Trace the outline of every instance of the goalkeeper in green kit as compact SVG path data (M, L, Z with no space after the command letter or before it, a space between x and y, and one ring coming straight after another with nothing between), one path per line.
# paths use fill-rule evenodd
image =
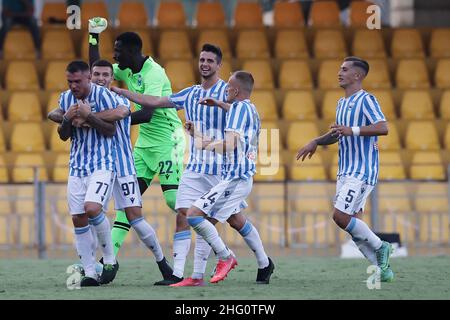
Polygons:
M141 194L145 192L155 175L158 174L159 179L166 203L174 212L177 191L179 182L183 169L183 161L185 145L184 129L175 109L156 109L152 112L136 104L137 111L132 113L131 124L139 124L139 134L134 149L134 158L138 181ZM151 58L142 54L142 40L135 32L124 32L117 37L114 46L114 60L119 63L113 64L114 78L124 82L130 91L143 94L157 96L167 96L172 93L171 84L163 68ZM89 20L89 59L90 65L100 59L99 50L99 34L107 28L107 20L103 18L94 18ZM117 211L115 220L112 230L112 238L116 256L130 228L125 212Z

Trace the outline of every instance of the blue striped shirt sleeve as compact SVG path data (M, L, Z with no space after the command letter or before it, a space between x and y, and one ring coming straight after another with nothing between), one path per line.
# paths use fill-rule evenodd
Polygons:
M194 87L192 86L187 88L186 88L176 93L169 96L169 101L170 101L175 105L177 110L183 109L187 100L187 98L189 94L193 89Z
M100 93L100 110L97 111L100 111L112 109L113 109L117 108L118 104L118 101L117 101L109 90L105 89L102 88L102 90Z
M364 98L363 107L363 111L370 124L373 124L382 121L386 121L386 119L384 115L381 110L379 103L373 95L368 95Z
M245 132L246 123L246 119L248 115L248 109L246 104L238 102L239 103L233 103L230 108L227 114L227 119L225 129L225 131L233 131L238 133L243 136Z
M126 98L122 96L116 95L116 98L118 105L122 105L127 107L129 110L131 107L130 101Z
M66 105L65 98L66 96L64 92L62 94L61 92L58 103L60 109L65 112L67 111L67 107Z

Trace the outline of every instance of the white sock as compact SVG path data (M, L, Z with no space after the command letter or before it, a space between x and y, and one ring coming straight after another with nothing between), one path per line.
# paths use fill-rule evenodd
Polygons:
M154 230L150 224L142 217L129 222L132 227L134 228L142 242L152 251L154 255L157 262L160 262L164 257L161 247L156 234Z
M352 239L358 247L361 252L369 261L372 265L377 265L377 260L375 250L369 246L367 242L365 241L354 238Z
M194 267L192 277L194 279L202 279L205 272L207 263L211 250L211 246L205 241L201 235L197 234L196 236L196 240L194 254Z
M226 259L230 256L230 252L220 237L214 225L204 218L199 216L194 217L188 217L188 222L198 234L200 234L205 240L212 248L217 255L218 255L220 259Z
M180 278L184 276L184 270L186 259L190 249L191 239L191 230L186 230L184 231L177 232L174 234L173 251L173 275Z
M96 253L98 245L98 240L96 231L94 226L90 224L90 229L92 236L93 241L92 244L92 250L95 257Z
M75 227L75 232L76 248L82 264L85 271L85 275L92 278L97 279L97 276L95 270L95 260L94 253L92 250L92 245L93 239L92 234L90 231L90 226L88 225L84 227Z
M104 264L115 264L115 258L111 236L111 228L109 220L102 211L100 214L93 218L89 218L89 223L93 225L96 231L99 245L102 251Z
M381 239L369 228L365 222L359 219L352 217L348 225L345 229L353 238L367 242L370 247L375 250L379 249L381 247L382 243Z
M255 227L247 220L242 228L239 232L242 236L247 244L250 248L255 254L257 261L259 270L266 267L270 264L269 263L268 257L264 250L264 248L259 234Z

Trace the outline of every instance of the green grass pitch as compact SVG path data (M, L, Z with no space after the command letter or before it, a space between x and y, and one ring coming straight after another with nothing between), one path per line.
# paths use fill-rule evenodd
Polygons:
M208 283L207 287L185 288L157 287L152 285L154 281L160 280L160 274L153 259L123 259L120 263L120 269L116 279L112 284L94 288L84 288L80 290L67 290L66 281L69 275L65 273L67 267L77 261L62 259L34 260L16 259L1 259L0 266L0 299L140 299L165 300L194 299L260 300L271 299L278 300L299 299L450 299L450 287L448 286L450 257L439 256L437 257L419 257L397 258L391 260L391 265L396 275L394 283L381 283L381 289L368 290L365 280L370 276L366 272L368 266L365 260L357 259L294 257L274 257L276 268L269 285L255 285L256 263L253 257L239 258L239 265L231 272L226 280L215 285ZM215 259L211 259L207 269L208 279ZM192 271L192 264L188 263L185 270L186 275Z

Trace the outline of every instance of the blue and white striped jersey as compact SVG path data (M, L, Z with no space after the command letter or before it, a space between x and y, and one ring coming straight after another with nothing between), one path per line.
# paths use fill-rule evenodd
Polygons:
M90 176L94 171L101 170L105 170L114 171L114 166L116 154L114 139L103 135L93 128L79 128L73 127L71 139L71 148L70 153L69 172L70 176ZM91 112L98 112L115 108L117 103L111 91L103 87L91 83L90 93L86 99L91 107ZM77 99L73 95L69 89L60 95L59 106L64 113L68 110L70 106L77 103Z
M371 185L377 184L379 162L377 136L347 136L339 139L339 166L337 176L352 176L363 181ZM386 121L384 114L382 112L378 102L375 97L364 90L360 90L347 98L341 98L338 102L336 113L336 124L350 127L357 126L367 126L382 121Z
M225 132L229 131L238 133L240 137L238 145L232 152L226 152L224 169L221 177L226 180L230 180L238 178L244 179L248 179L254 175L256 171L256 160L258 149L259 135L261 127L260 119L256 107L252 104L250 100L246 100L234 102L228 111L225 129Z
M204 90L201 85L195 85L182 90L175 94L169 96L170 101L177 106L177 109L185 108L186 119L193 122L197 131L201 132L205 136L211 137L215 140L220 140L224 139L224 132L226 117L226 112L222 108L202 105L197 103L201 98L210 97L218 100L225 101L226 96L225 89L227 85L225 81L220 79L210 89ZM199 173L210 174L216 175L221 173L223 164L223 155L210 151L195 149L193 136L190 139L190 157L186 169Z
M117 176L122 177L136 174L135 168L130 134L131 128L131 117L129 116L117 122L117 129L116 134L114 137L116 148L116 157L115 168ZM113 92L112 93L117 102L117 106L125 106L129 109L132 107L128 99Z

